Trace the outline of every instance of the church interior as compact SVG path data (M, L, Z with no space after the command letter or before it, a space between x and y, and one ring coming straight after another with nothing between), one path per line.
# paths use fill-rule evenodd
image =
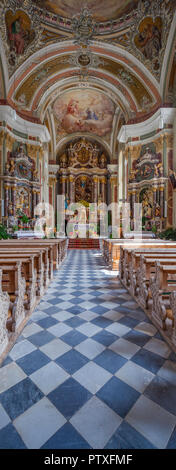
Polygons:
M0 449L176 449L176 169L176 4L175 0L57 0L0 0L0 287ZM139 228L134 207L141 205L141 236L136 235ZM130 235L124 231L125 208L128 208Z

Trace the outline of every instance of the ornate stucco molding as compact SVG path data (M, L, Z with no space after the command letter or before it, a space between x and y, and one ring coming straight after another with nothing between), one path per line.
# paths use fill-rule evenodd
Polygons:
M129 138L133 138L146 135L149 134L158 129L164 129L165 125L169 124L173 125L174 119L176 115L176 108L160 108L153 116L146 120L141 123L134 124L128 125L123 125L121 128L117 138L119 142L126 143L127 143Z
M49 142L51 138L48 130L46 126L44 125L34 123L27 121L23 119L9 106L2 105L1 107L0 105L0 121L2 122L6 122L7 125L11 128L19 133L20 133L24 134L28 136L32 136L36 139L40 140L41 143L48 142Z

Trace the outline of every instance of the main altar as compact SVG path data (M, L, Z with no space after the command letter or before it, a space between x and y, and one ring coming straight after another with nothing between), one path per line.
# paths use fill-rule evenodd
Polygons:
M73 142L69 143L64 153L60 156L59 161L60 168L59 171L59 194L64 195L66 200L66 204L71 203L80 203L88 207L90 203L108 203L117 201L117 165L109 165L109 158L108 153L103 150L95 141L90 141L86 138L80 138ZM109 180L110 186L110 192L107 188Z

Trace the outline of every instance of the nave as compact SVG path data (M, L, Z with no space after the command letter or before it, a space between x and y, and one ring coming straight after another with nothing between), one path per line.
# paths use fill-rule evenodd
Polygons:
M47 291L31 316L21 334L0 368L0 448L17 449L29 448L60 449L101 449L176 448L176 415L175 388L176 356L143 311L137 305L117 278L117 274L108 270L98 250L68 250L68 256L56 274Z

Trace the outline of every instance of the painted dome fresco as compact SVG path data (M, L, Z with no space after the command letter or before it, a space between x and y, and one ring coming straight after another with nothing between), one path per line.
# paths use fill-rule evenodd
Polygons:
M96 2L93 0L87 0L85 3L81 0L34 0L34 3L41 7L43 7L52 12L59 15L64 17L71 18L75 15L79 14L81 10L84 6L91 10L92 15L96 21L105 21L118 18L125 14L127 14L133 10L137 6L138 0L124 0L123 2L120 0L96 0Z

